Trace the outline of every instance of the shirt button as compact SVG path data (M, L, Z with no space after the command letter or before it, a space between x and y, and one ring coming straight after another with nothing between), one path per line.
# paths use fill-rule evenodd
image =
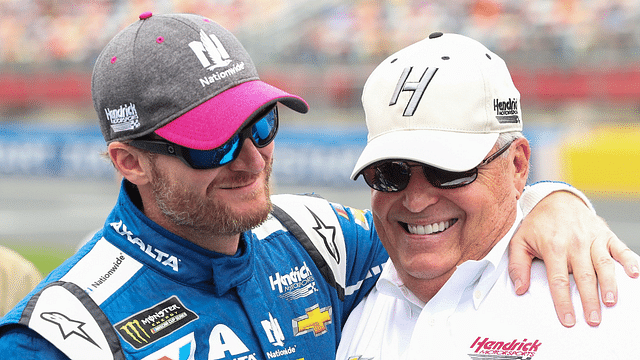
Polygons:
M435 326L435 324L436 322L434 317L430 317L428 321L428 324L431 326Z
M480 300L482 296L482 294L480 290L476 290L474 293L474 297L476 300Z

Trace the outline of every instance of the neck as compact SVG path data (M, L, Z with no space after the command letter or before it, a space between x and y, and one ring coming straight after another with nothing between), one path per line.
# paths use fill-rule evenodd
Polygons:
M156 221L160 225L166 229L177 235L198 246L207 250L226 255L233 255L237 253L239 247L241 234L223 235L225 234L213 234L209 231L205 231L169 224L162 224Z
M454 273L455 269L451 270L451 271L436 278L427 280L412 277L408 274L402 274L400 276L405 286L411 290L416 297L426 304L436 295Z

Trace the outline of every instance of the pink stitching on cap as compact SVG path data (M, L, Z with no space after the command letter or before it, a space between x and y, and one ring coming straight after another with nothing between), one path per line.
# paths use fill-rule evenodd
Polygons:
M156 39L156 41L159 45L160 44L163 42L164 42L164 37L160 36Z
M111 63L114 64L116 62L117 58L115 55L111 60Z
M142 20L144 20L150 18L152 16L152 12L143 12L143 13L139 15L139 19Z

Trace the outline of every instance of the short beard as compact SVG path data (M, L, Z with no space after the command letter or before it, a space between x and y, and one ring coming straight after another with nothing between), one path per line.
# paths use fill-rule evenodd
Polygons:
M237 235L256 227L263 223L267 218L272 209L270 197L269 181L272 164L268 163L265 169L266 177L265 186L251 195L252 199L259 198L263 191L266 195L266 204L254 207L251 212L243 213L235 213L230 205L220 201L213 196L204 198L194 193L177 181L171 182L159 172L152 159L151 168L153 179L152 190L157 205L162 213L169 222L175 225L180 235L186 238L190 236L203 236L207 237Z

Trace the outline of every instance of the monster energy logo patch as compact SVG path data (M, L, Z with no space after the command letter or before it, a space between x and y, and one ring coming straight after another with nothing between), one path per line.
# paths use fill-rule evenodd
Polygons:
M185 307L176 296L172 297L150 308L144 310L120 322L114 326L123 339L137 349L142 348L172 333L198 317L195 313Z

